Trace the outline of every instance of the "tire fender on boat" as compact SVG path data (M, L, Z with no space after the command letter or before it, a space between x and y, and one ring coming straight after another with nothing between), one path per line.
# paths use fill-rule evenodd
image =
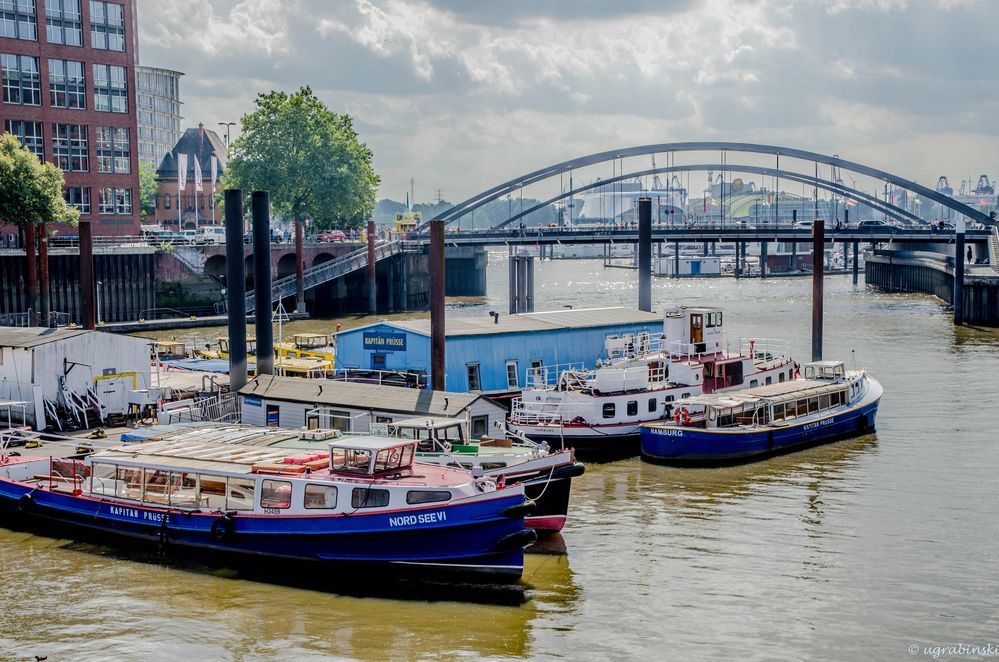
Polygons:
M527 498L523 503L503 509L500 513L505 517L513 519L519 519L528 516L536 510L537 503L533 500Z
M19 511L24 512L28 510L32 507L33 503L33 498L31 493L23 493L18 500L17 507Z
M231 514L227 513L213 520L210 531L212 539L217 542L223 542L232 536L234 525L233 519Z

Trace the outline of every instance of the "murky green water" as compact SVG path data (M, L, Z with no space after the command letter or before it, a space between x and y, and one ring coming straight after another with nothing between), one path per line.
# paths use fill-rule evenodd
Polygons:
M593 466L576 482L563 555L529 555L525 581L528 601L522 605L352 597L238 578L224 571L110 555L105 549L0 530L0 658L149 660L280 659L446 660L482 658L880 660L908 658L908 646L999 643L999 577L996 573L999 534L999 332L953 328L940 303L927 297L877 294L851 285L847 277L827 279L826 356L865 366L886 386L876 434L744 467L685 470L646 465L635 459ZM786 338L802 358L809 351L809 279L655 281L654 302L658 310L677 303L723 306L730 334ZM598 262L563 261L538 265L538 310L570 305L632 305L637 297L634 271L604 270ZM488 302L449 308L449 314L481 314L505 307L504 264L492 260ZM310 330L334 322L308 322Z

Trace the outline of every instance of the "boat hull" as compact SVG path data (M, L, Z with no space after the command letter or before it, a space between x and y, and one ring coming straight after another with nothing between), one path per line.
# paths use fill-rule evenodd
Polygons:
M598 427L581 425L565 426L560 436L558 428L546 428L542 426L518 426L510 425L511 429L524 434L536 442L546 442L552 449L573 448L577 456L589 460L614 459L634 456L638 454L640 445L640 423L627 425L603 426Z
M641 455L643 460L655 463L679 466L694 466L736 464L749 462L871 432L875 430L875 422L879 401L877 399L823 417L792 425L734 431L723 431L665 425L646 426L641 433Z
M558 466L549 471L545 471L534 477L522 480L527 498L531 499L537 504L534 512L525 519L525 525L534 529L541 533L552 533L561 531L565 524L569 505L572 479L583 474L586 468L580 463L572 463Z
M167 550L174 546L189 552L205 552L205 556L305 561L329 564L376 566L396 574L434 576L488 577L490 581L516 581L523 571L523 548L536 539L536 532L524 526L525 498L517 494L417 511L340 516L276 516L236 514L226 524L223 513L168 510L37 489L12 481L0 481L0 525L9 522L21 528L55 530L64 536L68 526L98 533L118 542L146 541Z

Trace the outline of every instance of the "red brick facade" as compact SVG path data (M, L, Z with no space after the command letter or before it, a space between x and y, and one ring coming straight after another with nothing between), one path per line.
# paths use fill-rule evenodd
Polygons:
M112 0L107 2L123 8L125 52L91 48L91 6L89 0L81 0L82 47L49 43L46 28L46 0L35 0L36 40L0 36L0 54L29 56L37 59L40 76L41 105L6 104L0 94L0 132L4 132L8 120L42 122L44 152L45 160L58 164L54 154L53 124L86 125L87 131L88 170L83 172L64 172L66 187L80 187L90 190L90 214L82 213L80 218L92 220L93 235L138 235L140 196L138 166L138 141L135 80L135 68L137 57L137 33L135 0ZM49 58L82 63L85 83L85 109L52 107L50 92ZM130 169L128 174L99 173L97 157L98 127L127 128L128 132ZM105 112L96 110L94 64L125 67L127 112ZM107 188L131 190L131 212L122 205L116 205L115 213L101 213L101 191ZM10 225L0 227L0 235L15 231ZM63 229L61 234L76 234L76 229Z

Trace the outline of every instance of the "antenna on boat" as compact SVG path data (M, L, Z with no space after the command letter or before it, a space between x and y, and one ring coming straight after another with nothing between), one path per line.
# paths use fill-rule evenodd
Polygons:
M851 349L851 352L853 360L855 371L857 368L855 352L855 349Z

